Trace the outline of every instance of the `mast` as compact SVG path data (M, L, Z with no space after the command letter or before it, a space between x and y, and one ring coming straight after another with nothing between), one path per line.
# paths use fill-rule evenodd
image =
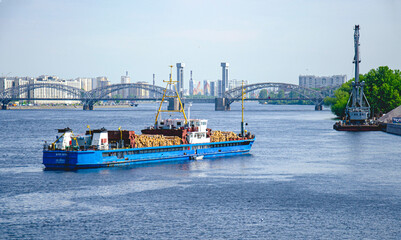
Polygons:
M241 129L241 136L244 137L244 104L245 94L244 89L245 91L244 86L244 82L242 79L242 114Z
M173 66L172 65L168 66L171 68L170 77L168 81L162 81L167 83L166 87L164 90L162 99L158 110L156 115L155 122L155 126L157 126L158 122L158 118L161 112L181 112L183 115L185 120L185 124L187 124L187 118L181 101L176 85L177 81L173 81L172 78L172 70ZM177 98L179 102L180 106L180 109L178 110L161 110L163 102L164 102L165 98ZM172 85L176 95L168 96L166 95L168 87L170 87L171 89Z

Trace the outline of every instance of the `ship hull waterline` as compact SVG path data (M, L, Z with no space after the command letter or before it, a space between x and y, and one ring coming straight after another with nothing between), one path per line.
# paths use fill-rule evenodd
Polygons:
M333 129L339 131L350 131L354 132L363 131L381 131L382 129L383 128L379 125L345 125L335 124L334 126L333 124Z
M222 142L204 143L156 147L101 150L72 151L58 150L43 150L43 163L45 166L45 170L72 170L92 168L99 168L125 166L138 164L181 161L185 161L199 159L199 156L203 156L204 159L237 155L250 153L249 152L255 139L250 139L246 140L239 140Z

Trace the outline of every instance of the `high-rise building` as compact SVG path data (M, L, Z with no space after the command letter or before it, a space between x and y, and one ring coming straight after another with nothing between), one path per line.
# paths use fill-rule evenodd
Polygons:
M210 84L210 96L216 96L217 89L216 86L216 81L211 81Z
M228 89L230 90L234 88L240 87L242 86L242 82L244 83L244 87L246 85L248 85L248 81L247 80L243 80L231 79L233 80L229 80L228 83L229 83L228 85Z
M210 85L208 80L204 80L203 83L203 95L208 96L210 96Z
M9 77L1 77L0 80L0 92L4 91L9 88L12 88L14 85L14 79Z
M94 89L97 88L105 87L111 84L110 83L110 82L107 77L103 76L95 78L94 78L92 82L92 85ZM111 93L107 95L107 96L111 97Z
M149 90L142 89L138 88L137 91L137 92L136 96L139 97L144 98L148 98L149 96ZM148 85L149 83L145 81L138 81L137 84L143 84Z
M100 77L92 78L92 87L93 89L103 87L109 85L110 85L110 81L108 81L108 78L104 76L102 76Z
M178 63L176 64L177 68L177 90L181 96L184 89L184 70L185 64L183 63Z
M228 89L229 69L228 71L229 63L223 62L221 63L222 71L222 93L221 97L225 97L224 94Z
M86 91L90 91L94 88L92 88L93 81L92 83L92 78L76 78L77 81L80 81L81 85L81 89L85 90Z
M121 76L121 84L127 84L131 83L131 80L129 76L128 75L128 71L126 71L126 75L125 76ZM122 89L124 90L120 90L120 96L121 94L123 98L125 98L129 97L130 93L129 89Z
M319 88L326 87L339 86L341 85L347 81L347 76L345 75L322 76L321 77L312 75L311 75L300 75L299 78L299 86L303 87L312 88Z
M192 70L190 71L190 75L189 90L189 95L193 95L194 91L194 84L192 76Z
M196 86L195 88L194 86L193 95L203 95L203 89L201 85L201 82L200 81L195 84Z

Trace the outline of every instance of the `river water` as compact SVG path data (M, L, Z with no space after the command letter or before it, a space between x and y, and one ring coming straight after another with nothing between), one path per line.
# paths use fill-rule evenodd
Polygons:
M80 109L60 110L16 110L0 111L0 239L213 239L401 239L401 137L380 132L351 133L333 131L333 116L329 110L314 111L314 106L278 106L247 103L245 120L249 123L248 130L257 136L250 155L186 162L163 163L120 168L81 170L75 172L43 171L42 160L42 146L44 141L53 142L57 134L55 129L69 126L76 133L84 132L89 124L92 129L104 127L110 130L120 128L138 131L154 122L156 104L142 104L135 108L119 109L97 109L85 112ZM194 104L191 109L191 118L209 118L209 128L239 132L241 118L240 105L236 103L229 112L215 112L213 104Z

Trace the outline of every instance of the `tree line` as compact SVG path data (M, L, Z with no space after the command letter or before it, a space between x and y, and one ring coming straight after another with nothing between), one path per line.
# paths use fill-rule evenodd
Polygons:
M392 110L393 109L401 105L401 74L400 70L393 70L386 66L381 66L376 69L372 69L367 73L359 76L360 82L365 81L364 93L371 107L371 115L377 117ZM331 106L331 111L340 118L345 117L345 110L352 88L352 84L353 78L345 83L338 89L334 93L334 97L326 97L323 103L327 106Z

